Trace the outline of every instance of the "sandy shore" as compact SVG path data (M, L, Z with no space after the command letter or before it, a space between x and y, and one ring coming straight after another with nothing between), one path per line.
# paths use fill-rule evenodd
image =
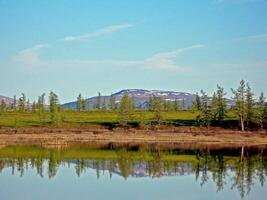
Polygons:
M247 132L242 132L235 130L215 129L217 128L210 129L191 127L180 127L174 128L152 131L154 130L144 130L130 129L126 130L122 129L111 130L105 129L82 129L76 128L72 129L52 128L0 128L0 146L25 145L38 145L48 147L55 147L68 146L76 144L89 145L95 144L102 145L157 145L173 147L179 146L192 147L206 146L213 147L228 147L251 146L255 146L259 145L263 146L267 145L267 131Z

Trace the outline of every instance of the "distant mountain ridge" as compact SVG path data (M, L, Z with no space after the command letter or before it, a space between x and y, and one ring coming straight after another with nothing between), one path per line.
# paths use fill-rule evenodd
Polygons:
M154 96L158 96L162 97L163 100L167 102L169 101L174 102L174 101L183 102L184 106L184 108L188 108L191 107L193 102L195 101L196 95L191 93L183 92L170 91L158 90L133 89L132 89L123 89L109 96L106 95L101 97L102 106L103 105L108 108L110 101L111 96L115 97L115 103L118 104L120 103L121 99L125 93L132 97L135 107L141 109L148 109L149 105L149 98ZM86 99L88 109L92 109L95 107L97 100L97 96L95 96ZM71 109L76 110L77 108L77 101L73 101L68 103L62 104L63 109ZM0 96L0 103L4 100L5 104L10 105L14 102L13 98L8 97L1 95ZM227 103L228 107L230 107L234 105L234 104L233 100L229 99L227 99ZM211 97L209 97L209 100L211 100Z
M10 105L14 102L14 99L12 98L0 95L0 105L1 103L1 102L5 102L5 104Z
M111 96L115 97L115 103L119 103L124 94L126 93L133 98L133 101L136 108L145 109L149 108L148 107L149 98L155 96L160 96L165 101L173 101L171 102L177 101L184 102L184 104L185 108L190 107L195 100L196 96L197 95L185 92L168 91L160 90L156 90L134 89L124 89L109 96L101 96L101 100L104 105L108 107ZM97 101L97 96L96 96L86 99L88 108L93 109ZM66 109L76 109L77 107L77 103L78 102L74 101L72 102L66 103L61 106Z

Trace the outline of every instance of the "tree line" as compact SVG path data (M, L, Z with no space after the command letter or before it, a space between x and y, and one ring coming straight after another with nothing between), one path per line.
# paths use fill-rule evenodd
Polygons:
M14 95L13 102L9 105L7 105L2 99L0 106L0 111L3 112L11 111L20 112L31 112L38 113L39 119L41 122L43 121L45 116L45 112L49 112L50 116L51 122L55 124L59 124L61 120L61 116L60 113L62 109L60 104L59 101L58 95L56 95L52 90L49 94L48 99L48 104L45 103L45 93L44 93L38 97L37 101L33 101L33 103L30 103L29 99L26 100L26 96L23 92L17 101L16 95L15 97Z
M259 99L254 99L254 93L248 82L241 80L239 86L235 89L231 89L232 93L232 101L226 98L227 93L225 92L224 88L218 85L216 90L210 98L204 90L202 90L195 95L195 100L191 107L186 107L184 99L175 99L175 101L166 101L160 96L150 96L145 109L153 113L152 124L160 125L162 121L162 112L169 111L175 111L190 110L193 112L197 113L196 121L198 125L208 127L214 124L221 126L225 123L225 119L227 118L229 113L233 113L239 122L240 128L243 131L252 127L257 127L264 128L267 123L267 106L263 92L260 94ZM16 95L14 96L12 104L7 105L3 99L0 105L0 111L36 112L42 122L45 112L49 112L51 121L57 125L62 120L61 111L64 109L60 106L58 95L51 91L48 97L48 104L45 103L45 92L36 99L32 104L23 92L17 101ZM137 109L134 102L134 98L127 93L125 93L121 98L116 100L115 96L111 95L107 103L105 97L101 96L100 91L93 105L93 109L99 111L109 111L116 112L118 116L118 121L120 125L127 126L133 119L134 114ZM81 112L89 110L89 103L87 99L80 94L77 96L76 107L76 111Z
M258 100L254 98L254 93L248 82L247 83L243 80L241 80L238 87L235 89L231 89L233 95L231 103L226 97L227 93L225 92L223 87L217 85L217 89L210 98L205 91L201 90L199 96L198 92L194 101L191 107L191 112L198 112L196 119L197 124L208 128L212 124L223 126L226 118L227 118L229 113L234 113L235 117L238 119L241 131L244 131L254 127L258 127L263 128L267 126L267 102L262 91L260 95ZM154 117L151 121L158 125L162 122L162 111L170 111L166 108L166 104L170 105L174 108L174 111L178 111L185 110L184 101L180 102L176 101L172 102L170 101L166 101L160 96L150 96L148 104L148 110L154 113ZM133 114L134 107L132 104L132 98L126 93L122 98L119 108L119 112L121 120L124 125L128 122Z
M230 112L234 113L239 122L240 128L243 131L250 128L257 126L264 128L267 123L267 106L263 92L262 91L260 95L258 100L254 98L254 93L251 88L249 83L241 79L239 86L235 89L231 89L233 94L232 101L232 105L227 104L226 92L225 92L223 87L217 85L217 90L213 94L211 100L206 93L202 89L199 96L197 93L195 102L193 104L192 109L198 111L197 122L202 125L208 127L214 122L217 124L222 125L225 119Z

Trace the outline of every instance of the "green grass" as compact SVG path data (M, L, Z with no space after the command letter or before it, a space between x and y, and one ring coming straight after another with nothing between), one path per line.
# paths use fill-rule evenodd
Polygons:
M61 112L62 122L58 127L97 127L105 125L110 126L114 125L118 123L118 117L116 112L89 111L85 112L65 111ZM0 115L0 127L46 127L53 126L51 122L49 113L44 113L41 120L37 113L26 112L22 113L18 112L2 112ZM180 111L178 112L162 112L162 121L164 124L185 125L197 125L195 120L198 113L189 111ZM136 111L133 116L132 123L141 124L150 124L153 118L154 113L147 111ZM234 119L234 115L230 112L228 119Z
M106 159L113 160L117 159L121 157L126 158L130 158L136 160L144 160L148 161L153 159L151 152L149 150L129 151L123 149L113 150L109 150L93 148L75 147L63 149L48 149L40 147L34 146L7 146L9 147L0 148L0 158L30 158L41 157L46 159L50 158L51 154L57 155L58 159L60 160L83 159L92 159L101 160ZM168 152L162 152L161 158L164 160L175 161L195 161L195 155L173 155Z
M50 159L52 155L56 160L64 160L83 159L104 160L108 160L129 159L138 161L151 161L156 159L160 159L161 161L174 162L189 162L195 164L198 160L196 156L195 152L188 153L184 152L160 151L159 150L160 154L154 154L152 150L146 149L140 149L137 151L131 151L124 149L119 149L115 150L92 148L75 146L70 148L62 149L48 149L36 146L7 146L9 147L0 148L0 158L27 159L39 158L46 159ZM225 162L228 164L233 165L239 161L239 156L224 156ZM215 161L213 157L209 155L209 160ZM200 162L204 162L204 157L200 157ZM258 159L258 157L254 155L253 159ZM160 157L157 156L160 155Z

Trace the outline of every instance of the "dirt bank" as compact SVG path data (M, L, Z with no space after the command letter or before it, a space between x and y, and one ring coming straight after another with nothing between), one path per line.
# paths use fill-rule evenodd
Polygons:
M254 132L242 132L235 130L215 129L217 128L210 129L191 127L178 127L174 128L166 128L157 130L119 129L112 130L104 129L89 129L76 128L72 129L52 128L0 128L0 146L21 145L39 145L47 147L55 147L68 146L76 144L93 145L91 144L108 145L158 145L174 147L177 146L198 147L200 146L221 147L257 146L258 145L267 146L267 130Z

